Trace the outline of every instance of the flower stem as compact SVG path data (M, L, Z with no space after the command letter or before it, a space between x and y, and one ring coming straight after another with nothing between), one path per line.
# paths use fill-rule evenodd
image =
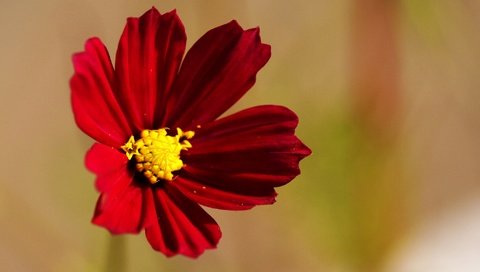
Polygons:
M126 266L126 241L124 236L109 236L109 242L106 259L105 267L104 271L108 272L109 271L123 272L127 271Z

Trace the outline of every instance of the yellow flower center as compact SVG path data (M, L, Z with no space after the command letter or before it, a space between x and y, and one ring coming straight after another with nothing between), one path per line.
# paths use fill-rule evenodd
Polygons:
M173 136L167 135L167 128L162 128L157 130L143 130L140 135L142 137L136 141L132 135L127 143L121 147L125 152L126 156L130 160L134 157L136 162L135 166L138 172L142 172L147 179L153 184L159 181L157 179L172 180L174 176L172 172L179 170L184 166L183 162L180 158L180 152L192 147L189 141L194 135L194 131L183 131L177 127L177 135Z

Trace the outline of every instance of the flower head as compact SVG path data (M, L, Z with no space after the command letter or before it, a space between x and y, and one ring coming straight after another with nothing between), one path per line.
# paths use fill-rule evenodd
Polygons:
M220 227L199 205L228 210L247 210L257 205L272 204L277 196L274 188L286 184L299 174L298 162L311 152L294 134L298 121L297 116L285 107L269 105L253 107L225 117L219 117L246 93L254 85L256 73L266 64L270 56L270 46L260 42L259 28L244 30L234 21L210 30L193 45L183 58L186 41L184 27L174 11L162 15L153 7L139 18L129 18L119 43L114 66L104 45L97 37L86 41L85 50L72 56L75 72L70 82L72 105L76 122L80 129L97 141L86 154L86 167L96 174L96 187L100 194L92 222L107 229L114 234L145 232L147 239L152 247L168 256L179 254L197 258L206 249L215 248L221 236Z

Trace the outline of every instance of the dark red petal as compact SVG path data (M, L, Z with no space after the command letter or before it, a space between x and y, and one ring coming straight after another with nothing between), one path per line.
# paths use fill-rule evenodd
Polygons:
M213 208L231 210L246 210L258 205L273 204L275 201L276 193L273 188L250 188L247 193L229 191L229 188L218 188L219 186L208 186L208 181L197 181L192 178L190 179L179 176L171 185L176 187L189 198L200 204Z
M125 167L123 171L119 170L116 176L117 181L113 181L114 185L107 191L102 193L98 200L94 216L92 222L97 225L107 228L112 234L133 233L138 233L143 227L143 210L145 209L143 205L143 191L148 189L143 189L135 184L133 174Z
M195 125L202 124L215 119L227 110L247 92L255 82L256 73L265 65L270 56L270 46L261 43L258 28L244 31L235 20L209 31L194 44L187 54L174 84L167 108L167 119L163 125L171 127L180 127L184 129L191 129Z
M174 11L162 15L154 8L153 8L139 18L129 18L119 43L115 65L119 89L119 97L126 112L130 118L131 126L138 132L146 128L158 128L165 109L166 97L169 92L175 76L178 71L185 48L186 36L182 23Z
M199 256L207 249L215 248L221 236L221 232L219 227L212 217L209 216L201 207L184 196L173 187L167 186L167 188L158 188L153 192L154 203L155 201L156 214L149 216L158 218L158 224L153 224L146 228L146 236L149 242L154 249L162 252L167 256L172 256L177 254L181 254L194 258Z
M174 183L184 194L200 204L223 209L244 209L261 204L269 204L274 202L275 192L273 188L286 184L299 174L299 161L312 152L294 135L294 130L298 122L296 115L287 108L278 106L258 106L237 113L208 124L197 130L195 135L191 142L193 147L186 152L182 153L182 158L186 165Z
M102 42L97 38L92 38L87 41L85 45L85 51L74 55L73 61L75 72L70 82L72 106L76 122L80 129L97 141L110 146L119 147L127 140L131 132L125 117L114 95L114 75L113 69L108 52Z
M85 164L88 169L97 175L95 186L101 192L105 192L109 190L113 185L114 187L116 181L118 181L118 176L123 174L123 172L127 167L128 160L124 153L121 152L114 148L101 144L95 143L88 151L85 157Z

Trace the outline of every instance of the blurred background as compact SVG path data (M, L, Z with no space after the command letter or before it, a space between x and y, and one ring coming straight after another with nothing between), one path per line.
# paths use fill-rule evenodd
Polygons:
M480 121L480 34L480 0L366 0L306 1L253 0L165 1L21 0L0 2L0 133L2 155L0 160L0 266L2 271L320 271L346 272L381 271L405 272L480 271ZM236 18L244 28L260 26L263 41L272 45L272 58L259 75L255 86L230 112L258 104L282 104L297 112L301 121L296 133L314 152L301 163L302 174L287 186L278 189L279 194L276 205L259 207L246 212L208 210L221 226L223 233L218 249L208 251L196 261L180 256L169 259L151 249L143 235L111 237L107 231L90 223L97 195L93 185L94 177L83 166L84 153L93 142L75 126L71 112L68 81L72 74L71 54L82 50L85 40L93 36L101 37L113 56L127 17L141 15L153 5L163 13L176 8L186 28L189 46L208 30Z

